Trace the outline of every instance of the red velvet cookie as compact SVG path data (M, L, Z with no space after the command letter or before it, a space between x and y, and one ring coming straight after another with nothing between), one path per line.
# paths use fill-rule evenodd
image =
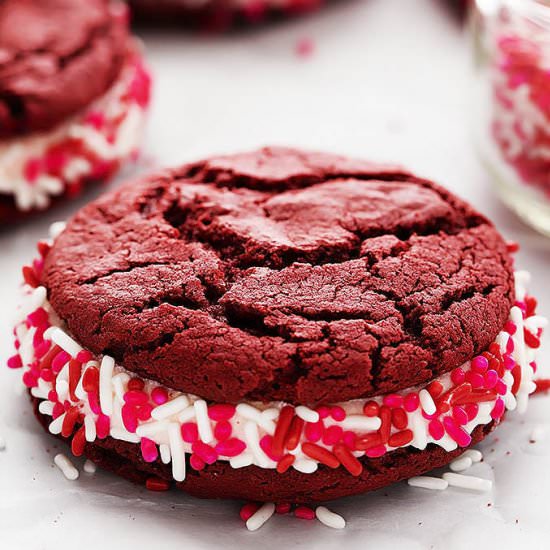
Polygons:
M143 66L138 46L128 34L126 9L123 4L100 0L77 2L66 0L6 0L0 4L0 224L20 217L21 213L46 208L55 197L75 194L85 181L105 179L117 169L119 163L135 153L149 95L149 78Z
M189 0L128 0L134 20L142 24L178 25L203 29L213 31L223 31L233 26L256 24L271 19L298 15L318 10L326 0L207 0L203 1Z
M16 330L18 353L10 361L12 367L24 367L24 383L30 388L38 416L53 434L71 438L74 454L86 454L108 468L136 481L152 476L176 481L179 487L196 495L270 500L319 501L374 489L447 463L497 425L506 409L524 408L533 385L534 361L544 320L535 314L536 301L525 293L526 273L514 273L506 244L489 221L463 201L437 185L400 169L330 155L269 147L256 152L208 159L128 184L81 209L51 244L40 244L42 259L24 270L27 295Z

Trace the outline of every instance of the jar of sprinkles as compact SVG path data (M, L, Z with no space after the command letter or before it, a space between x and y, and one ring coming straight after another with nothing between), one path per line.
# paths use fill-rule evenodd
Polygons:
M522 218L538 230L550 236L550 0L477 0L473 11L472 24L476 78L476 126L483 160L502 200Z

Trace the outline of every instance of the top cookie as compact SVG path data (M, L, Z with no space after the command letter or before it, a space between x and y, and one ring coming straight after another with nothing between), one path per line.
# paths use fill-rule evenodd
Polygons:
M188 165L120 188L85 207L72 219L47 256L43 279L53 306L75 338L94 353L107 353L129 370L173 388L217 401L280 400L311 405L386 393L425 382L456 367L488 347L504 325L514 300L512 264L503 240L491 223L461 200L440 187L400 169L330 155L279 148L267 148L256 152L216 158Z
M0 137L28 131L49 129L62 120L76 112L106 91L118 75L124 60L128 38L123 6L114 5L107 0L89 0L77 2L73 0L3 0L0 4Z

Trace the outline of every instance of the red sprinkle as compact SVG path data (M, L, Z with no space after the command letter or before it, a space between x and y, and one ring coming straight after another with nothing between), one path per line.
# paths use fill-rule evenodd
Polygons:
M391 431L391 411L387 406L382 406L380 410L381 426L378 432L379 432L382 443L387 443L389 439Z
M441 439L445 435L445 430L443 425L440 421L436 419L432 419L428 426L428 430L432 438L437 441Z
M63 420L61 435L64 437L69 437L73 433L74 427L78 417L79 411L77 407L70 407L67 411Z
M333 447L333 452L336 457L344 467L350 474L354 476L358 476L362 473L363 469L362 465L359 461L351 452L347 446L343 444L338 444Z
M355 445L356 449L360 451L366 450L382 445L382 440L379 433L373 433L368 435L358 438Z
M240 511L240 518L245 522L256 513L256 511L260 508L260 504L254 502L251 502L244 504Z
M273 439L273 453L278 456L282 456L287 437L294 415L294 407L287 405L281 409L274 434Z
M281 474L285 472L291 467L295 460L295 456L290 454L287 454L279 460L279 461L276 468L277 472Z
M371 417L373 417L378 416L380 407L379 406L375 401L369 401L364 404L363 408L363 412L366 416Z
M167 491L170 486L169 482L163 479L153 477L146 479L146 488L151 491Z
M315 443L322 439L324 430L324 426L322 420L317 421L319 422L313 423L309 423L311 422L306 423L305 428L305 435L308 440Z
M419 397L417 393L413 392L407 394L404 399L404 407L405 411L410 412L412 412L416 410L419 406Z
M396 433L392 435L389 439L388 444L392 447L400 447L406 445L412 441L414 436L412 430L408 429Z
M314 510L308 507L304 506L298 506L294 511L295 518L296 517L302 519L311 520L315 519L315 514Z
M550 389L550 379L544 379L540 378L533 381L536 385L535 394L548 392Z
M290 512L291 508L291 504L289 503L278 503L275 508L275 512L278 514L286 514Z
M406 428L408 424L408 416L403 408L397 408L393 409L391 415L392 423L397 430L402 430Z
M290 451L294 450L297 446L300 440L302 431L305 423L304 420L297 416L295 416L292 421L290 428L288 432L286 441L285 446Z
M74 456L82 456L86 442L85 435L85 430L82 425L77 431L73 437L71 443L71 450Z
M325 465L331 468L336 468L341 464L334 454L320 446L313 443L306 443L308 442L302 444L302 450L308 457L312 458Z
M127 389L131 392L142 392L144 388L145 384L143 380L139 378L135 377L129 380L127 384Z
M343 421L346 417L346 413L344 409L340 406L333 406L330 411L330 413L332 417L335 421Z

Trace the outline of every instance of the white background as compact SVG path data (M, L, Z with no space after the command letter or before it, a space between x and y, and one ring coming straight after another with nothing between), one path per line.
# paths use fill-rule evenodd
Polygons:
M550 264L550 242L524 226L497 202L474 152L469 124L469 51L459 23L438 0L356 0L342 3L311 17L243 34L219 37L149 34L143 35L156 79L154 105L146 145L145 165L178 163L205 155L271 144L289 144L367 157L373 160L397 161L450 187L491 217L506 236L522 242L517 264L533 272L532 292L539 298L541 311L550 312L547 268ZM435 493L401 484L366 496L342 500L330 506L348 519L348 529L337 533L317 523L278 516L256 533L248 533L238 518L239 502L203 502L178 493L154 495L104 472L69 483L52 464L52 457L62 446L43 433L32 416L26 397L12 392L18 374L0 368L0 432L8 447L0 456L0 548L42 549L155 548L275 548L286 547L406 549L442 548L450 550L471 546L549 548L550 532L549 511L550 399L536 398L524 418L512 417L481 446L487 460L471 472L495 480L495 489L490 494L474 494L456 489ZM10 318L16 303L21 265L33 257L35 241L45 236L50 222L66 217L100 191L94 189L78 200L29 223L0 234L0 364L12 353ZM306 60L295 55L296 42L306 37L315 41L315 53ZM529 433L538 425L548 426L548 443L529 444ZM543 355L541 365L548 373L550 362Z

